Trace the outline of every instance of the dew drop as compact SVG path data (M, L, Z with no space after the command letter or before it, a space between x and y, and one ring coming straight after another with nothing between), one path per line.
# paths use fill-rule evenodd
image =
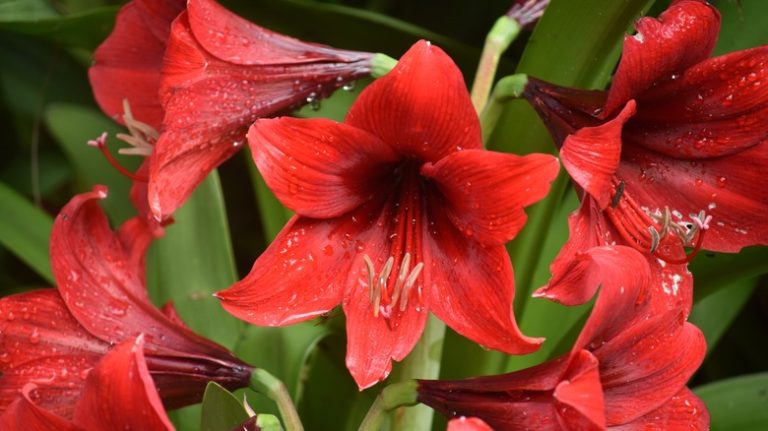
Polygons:
M722 176L719 176L717 179L717 184L720 188L724 188L726 185L727 180L726 177Z

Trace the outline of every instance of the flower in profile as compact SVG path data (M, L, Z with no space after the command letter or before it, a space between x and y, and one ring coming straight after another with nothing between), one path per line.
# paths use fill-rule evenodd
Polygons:
M304 42L270 31L247 21L225 9L213 0L189 0L185 10L183 2L167 0L156 4L145 0L134 0L122 9L114 32L97 51L90 76L96 99L108 115L115 117L121 116L123 99L128 100L136 120L160 130L158 139L141 146L144 155L152 155L149 173L149 203L156 218L163 219L172 214L211 171L238 151L245 140L245 133L255 119L287 113L305 104L315 104L338 88L371 73L373 54L343 50ZM149 55L143 55L146 45Z
M223 347L195 334L181 322L173 309L167 306L163 312L151 305L144 282L144 254L154 235L145 218L136 217L126 222L117 232L113 232L97 202L107 196L105 187L97 186L93 191L76 196L64 207L54 223L51 239L51 262L58 289L41 289L0 298L0 373L0 411L6 409L30 383L36 388L27 394L36 405L66 419L71 419L89 375L103 357L119 343L142 335L147 366L162 399L169 409L200 401L206 384L212 380L232 389L247 386L252 367L239 360Z
M571 217L571 238L552 266L553 282L538 294L553 297L570 294L564 285L556 295L551 288L566 279L574 254L597 245L618 243L631 246L645 253L652 265L660 266L659 279L673 295L681 283L691 283L685 265L701 249L733 253L748 245L768 244L768 224L763 216L768 210L768 191L760 186L762 172L768 164L768 47L759 47L708 59L715 44L721 18L715 8L700 0L677 0L658 19L644 18L637 22L637 34L625 38L622 58L609 92L568 89L531 78L525 94L549 128L560 149L562 163L582 192L582 207ZM682 246L694 248L687 257Z
M74 411L71 420L60 416L39 406L35 400L40 397L36 384L28 383L22 388L18 397L8 406L0 417L0 427L6 431L47 430L57 430L62 431L128 429L152 431L170 431L174 429L164 410L146 363L143 351L144 341L143 334L133 339L127 339L114 347L100 359L84 380L83 388L74 405Z
M504 246L526 222L523 208L544 197L559 168L554 156L539 154L519 156L482 150L479 124L459 71L444 51L421 40L410 49L391 72L364 90L351 108L343 124L323 119L282 118L256 121L247 135L257 167L276 196L296 214L255 264L247 278L217 294L226 310L240 318L259 325L285 325L315 317L342 303L346 316L348 340L346 364L360 388L365 388L388 376L392 359L401 360L410 352L422 332L429 311L454 329L484 346L514 354L528 353L536 349L541 340L522 336L510 311L514 292L512 268Z
M545 430L595 430L613 428L625 430L666 429L708 429L709 418L705 405L684 385L703 360L706 348L702 332L685 320L686 304L669 307L667 295L655 283L645 258L637 251L624 246L594 248L579 257L583 264L572 276L584 291L594 294L598 285L602 286L594 308L572 349L568 354L531 368L499 376L489 376L457 381L419 381L418 400L450 416L464 415L480 418L496 430L540 429ZM689 302L693 295L690 290L683 293Z

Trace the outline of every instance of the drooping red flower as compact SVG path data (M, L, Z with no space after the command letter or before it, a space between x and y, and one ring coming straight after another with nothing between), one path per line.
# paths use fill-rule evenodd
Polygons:
M478 417L497 430L535 429L540 430L586 430L613 429L636 430L657 429L671 430L708 429L709 417L703 404L684 385L703 360L706 348L702 333L685 319L685 305L669 308L668 297L654 282L647 263L642 255L628 246L594 248L579 256L582 264L573 276L575 282L583 284L581 290L594 293L598 285L602 286L594 308L570 353L535 367L507 374L456 381L419 381L419 400L450 416L464 415ZM692 291L683 293L690 300Z
M658 19L644 18L637 22L637 34L625 38L623 55L609 92L597 92L563 88L531 78L525 95L546 123L559 146L562 163L582 192L582 208L572 216L570 241L553 264L551 288L566 278L575 253L597 245L616 243L630 245L644 252L652 265L660 266L659 279L674 294L681 283L691 282L684 266L700 248L733 253L745 246L768 244L768 224L764 215L768 209L768 191L759 184L768 159L768 47L760 47L708 59L716 41L720 20L717 10L702 0L677 0ZM561 285L557 293L547 288L538 293L569 302L573 290ZM684 254L682 245L695 248L690 257Z
M512 267L503 244L514 236L527 219L522 208L544 197L559 167L553 156L537 154L522 157L482 150L479 124L458 69L443 51L421 40L402 57L396 68L364 90L342 124L323 119L292 119L258 120L247 134L257 166L278 199L297 213L254 265L250 275L218 295L227 311L242 319L259 325L284 325L315 317L342 303L347 319L347 365L360 388L366 388L387 376L392 360L403 360L420 336L429 310L460 333L488 347L515 354L532 352L541 341L521 335L511 312L513 289Z
M0 298L0 411L7 409L27 383L36 385L34 403L64 418L70 418L90 371L114 345L144 334L147 365L165 405L171 408L199 402L207 382L212 380L232 389L247 386L252 367L239 360L223 347L197 335L184 325L170 308L164 314L150 303L144 282L144 255L153 235L144 218L136 217L125 223L117 232L113 232L97 202L106 196L106 188L97 185L93 191L76 196L64 208L55 221L51 238L51 263L59 290L43 289Z
M36 401L40 396L36 383L28 383L21 390L19 395L5 410L0 419L0 428L6 431L53 430L63 431L132 429L150 431L170 431L174 429L166 415L146 363L143 351L144 337L140 335L133 339L127 339L116 346L102 357L84 379L85 383L75 403L73 416L71 420L62 417L40 406Z
M122 9L114 32L97 51L90 75L93 88L100 105L109 115L118 118L122 113L123 99L128 99L136 119L153 126L161 132L152 152L149 180L149 203L156 218L165 219L177 209L208 173L239 150L248 128L256 118L287 113L307 103L314 103L347 83L370 74L372 54L342 50L305 42L272 32L238 17L212 0L189 0L184 10L182 2L167 0L156 5L145 0L134 0Z

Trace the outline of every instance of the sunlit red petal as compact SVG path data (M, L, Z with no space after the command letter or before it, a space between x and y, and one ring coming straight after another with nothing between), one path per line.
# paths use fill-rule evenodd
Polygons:
M673 157L688 159L703 159L736 153L754 145L765 143L768 136L768 47L759 47L732 53L703 61L687 70L679 79L645 92L638 101L638 114L625 127L625 137L634 145L642 146Z
M708 58L715 45L720 25L720 16L716 9L704 1L696 0L683 0L674 3L656 19L648 17L639 20L636 25L637 35L625 37L621 60L611 86L603 113L604 117L610 115L629 100L655 85L670 79L697 63Z
M211 54L222 60L235 64L250 65L278 65L323 62L354 62L369 56L365 53L339 50L321 45L308 43L270 31L254 24L234 14L212 0L189 0L188 4L189 22L193 33L198 42Z
M609 205L614 190L612 179L619 164L622 148L622 128L624 124L635 112L635 103L631 100L615 118L596 127L585 127L566 137L560 152L560 159L573 180L595 199L601 210Z
M479 419L473 417L469 418L462 416L462 417L449 421L447 428L447 431L494 431L486 423Z
M337 219L327 220L316 220L295 216L283 229L270 246L255 262L249 275L226 290L217 293L223 307L238 318L260 325L282 325L310 319L330 310L341 302L351 264L360 240L358 237L366 226L354 222L351 215Z
M7 407L0 418L0 429L7 431L77 431L81 429L70 422L50 411L36 404L29 396L35 392L35 385L30 383L27 387L19 391L19 395L16 400Z
M479 121L472 105L460 71L448 56L439 48L421 40L411 47L400 59L397 66L389 73L372 84L360 95L350 110L346 119L347 124L367 130L398 150L402 154L433 162L460 149L478 149L482 147Z
M760 144L733 155L703 160L684 160L672 158L634 146L625 146L619 176L626 182L626 193L630 193L637 202L651 211L669 206L671 210L676 210L684 216L704 210L712 219L703 239L703 248L714 251L738 252L743 246L768 244L768 224L763 222L768 211L768 188L762 187L764 166L768 165L768 145Z
M660 407L629 423L608 427L613 431L702 431L709 430L710 420L708 411L703 402L687 388L683 388L680 392L669 399Z
M133 339L128 339L112 349L89 374L84 390L77 404L74 415L74 422L87 429L97 430L120 429L130 429L151 431L170 430L175 429L166 415L145 362L143 348L144 344L143 335Z
M392 184L381 176L393 170L392 162L397 160L398 156L388 145L369 133L348 125L324 119L297 119L285 117L277 119L257 120L248 132L248 139L255 162L270 189L284 205L302 216L321 218L337 217L359 206L376 194L381 194Z
M53 289L44 289L8 296L0 300L0 411L4 410L22 393L21 388L30 383L35 385L35 404L65 418L70 418L88 372L108 349L109 345L94 337L83 329L71 315L57 292Z
M502 244L512 239L523 226L527 218L523 208L543 198L549 190L550 184L557 175L559 167L557 159L549 155L537 154L522 156L478 150L467 150L453 153L434 164L426 164L421 169L421 174L434 180L447 202L446 212L454 225L467 236L488 244Z
M455 331L486 347L512 354L523 354L535 351L544 339L528 337L520 332L512 312L512 302L514 294L514 280L511 262L503 245L484 245L467 237L455 228L437 205L430 207L430 222L434 224L424 238L424 285L429 287L425 293L431 311Z
M123 99L128 100L135 118L159 129L163 118L163 109L159 102L158 93L160 85L160 70L169 30L172 21L184 8L185 2L181 0L166 0L158 1L134 0L123 7L118 14L113 32L94 53L94 64L89 70L89 77L95 98L104 112L122 123Z

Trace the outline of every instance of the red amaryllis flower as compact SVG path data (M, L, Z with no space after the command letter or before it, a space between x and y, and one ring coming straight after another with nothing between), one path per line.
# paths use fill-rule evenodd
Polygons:
M142 334L134 339L127 339L116 346L99 360L97 364L88 374L74 407L73 419L69 420L39 406L36 401L40 396L36 383L28 383L21 390L21 394L7 408L0 418L0 427L6 431L49 430L67 431L86 430L103 430L130 429L152 431L165 431L174 429L166 415L146 364L143 351L144 339Z
M284 325L312 318L342 303L347 319L348 346L346 363L358 385L364 389L387 376L392 361L404 358L420 336L429 310L460 333L488 347L515 354L532 352L541 341L521 335L511 312L513 289L512 267L503 244L514 236L527 219L522 208L544 197L559 167L553 156L537 154L522 157L482 150L479 124L458 69L443 51L422 40L410 49L391 72L368 87L355 102L343 124L323 119L305 120L286 118L256 121L247 135L259 170L280 200L297 213L254 265L248 277L218 295L226 309L239 318L261 325Z
M149 176L149 202L155 217L166 218L181 204L208 173L236 152L244 141L247 128L256 118L286 113L308 103L314 103L348 82L370 74L372 54L342 50L304 42L266 30L231 13L212 0L189 0L183 13L178 2L172 1L156 5L140 0L136 0L123 8L114 32L97 51L90 75L96 97L103 109L111 116L120 115L123 98L140 105L134 113L136 119L161 129L154 149L145 146L152 154ZM151 56L140 56L148 45Z
M51 263L59 290L45 289L9 296L0 300L0 373L0 410L7 408L26 384L36 385L34 401L41 407L69 419L89 372L113 345L144 333L147 365L164 402L170 408L198 402L208 381L216 381L229 388L247 387L252 367L240 361L223 347L197 335L180 322L171 308L164 314L150 303L144 283L144 254L153 236L143 218L137 217L126 222L117 232L113 232L97 202L106 196L106 188L98 186L93 191L76 196L65 207L55 221L51 238Z
M463 416L456 419L450 420L447 427L447 431L494 431L486 423L481 420L477 418L468 418Z
M562 163L583 192L581 209L571 219L571 239L552 267L554 285L566 276L573 254L599 244L624 243L645 252L652 264L664 267L659 276L670 292L676 292L679 284L691 282L683 266L699 248L733 253L744 246L768 243L768 225L764 216L768 208L768 191L758 185L768 161L768 47L755 48L709 59L719 28L719 14L711 5L699 0L677 0L658 19L644 18L637 22L637 35L625 37L623 57L608 93L561 88L532 78L525 93L550 129L559 146ZM569 301L569 289L564 287L556 294L545 289L539 293ZM681 245L695 247L691 256L684 256Z
M703 404L684 385L702 361L706 348L703 336L696 327L685 321L685 307L681 304L675 308L669 308L667 296L660 287L653 283L648 264L640 253L628 247L595 247L579 257L583 264L573 276L582 285L582 290L594 293L598 285L602 287L592 313L570 353L535 367L509 374L456 381L419 381L419 400L448 415L465 415L479 417L497 430L539 429L544 430L598 430L604 428L634 430L659 429L670 430L707 429L709 417ZM692 291L684 294L690 299Z

